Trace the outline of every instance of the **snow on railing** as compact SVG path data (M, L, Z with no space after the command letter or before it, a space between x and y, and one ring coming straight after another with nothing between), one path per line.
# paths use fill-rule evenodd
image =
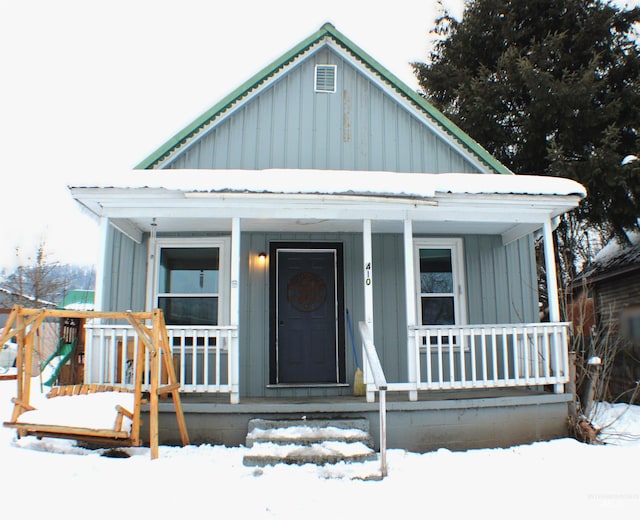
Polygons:
M556 391L561 393L563 384L569 382L568 334L570 323L535 323L525 324L447 326L426 326L412 327L409 332L413 339L416 364L416 377L418 390L489 388L546 385L556 385Z
M172 356L172 363L182 392L232 393L234 387L238 386L234 378L233 366L237 349L237 327L229 326L187 326L167 326L169 344ZM138 351L137 347L138 337L131 327L124 325L114 325L90 323L86 325L85 372L85 382L100 384L118 384L133 387L133 366ZM149 355L147 354L145 362L143 389L149 386ZM161 377L166 378L166 372L161 363Z

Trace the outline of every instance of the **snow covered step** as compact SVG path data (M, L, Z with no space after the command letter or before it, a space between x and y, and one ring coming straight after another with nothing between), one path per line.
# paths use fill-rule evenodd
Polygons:
M246 444L249 449L243 460L245 466L263 466L281 463L292 464L334 464L338 462L360 462L376 459L377 455L373 450L373 442L369 432L369 425L367 419L331 420L272 420L254 419L249 422L249 429L246 439Z
M354 443L337 441L325 441L325 442L306 445L263 443L256 444L244 455L243 462L244 466L264 466L282 463L287 464L316 464L321 465L342 462L362 462L372 460L376 460L377 456L373 450L364 444L359 442Z
M361 442L372 448L373 442L369 432L369 422L365 419L315 420L275 420L253 419L249 422L246 440L246 447L252 447L255 442L268 442L276 444L295 444L306 445L326 441Z

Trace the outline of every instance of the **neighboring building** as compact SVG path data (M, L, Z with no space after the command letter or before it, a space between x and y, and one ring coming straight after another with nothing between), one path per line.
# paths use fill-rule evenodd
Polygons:
M95 290L71 290L66 293L63 299L56 308L60 309L87 311L95 309Z
M622 246L615 238L599 252L592 263L586 266L573 284L573 306L576 310L574 321L578 322L582 320L590 324L584 334L590 333L595 343L591 348L603 357L605 362L612 362L611 372L606 399L630 401L640 377L640 234L630 234L630 244ZM634 402L640 402L640 395L636 395Z
M358 322L371 332L389 387L389 446L418 450L503 445L565 435L569 401L568 324L559 322L551 221L577 205L586 192L581 185L566 179L514 175L470 137L328 23L233 92L141 162L121 185L105 178L104 187L72 186L72 197L100 220L103 249L97 275L96 308L116 311L162 308L167 322L192 439L235 444L242 442L251 417L376 417L375 388L366 362L367 397L353 397L354 362L346 318L348 309L358 339ZM96 323L88 328L85 377L89 381L124 380L125 362L133 356L132 331ZM549 269L550 323L539 324L533 234L541 230Z
M0 287L0 309L4 309L7 310L7 315L14 305L19 305L25 307L47 308L51 308L55 307L55 303L41 299L37 299L31 296L14 292L4 287Z

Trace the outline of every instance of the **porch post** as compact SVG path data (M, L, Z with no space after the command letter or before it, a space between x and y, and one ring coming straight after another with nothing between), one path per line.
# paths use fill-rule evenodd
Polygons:
M409 400L416 401L418 397L417 392L418 377L417 373L418 367L418 362L416 358L417 348L418 347L415 343L415 334L413 334L413 329L416 324L416 309L414 268L413 247L413 238L412 221L408 218L404 220L404 259L405 281L405 297L406 313L407 335L407 359L408 381L412 389L409 392Z
M96 311L104 311L104 292L106 261L106 243L108 234L109 218L102 216L99 221L99 235L100 253L97 259L96 266L96 282L94 299L95 297L94 307ZM87 375L85 372L85 378Z
M553 233L550 220L546 220L543 225L543 239L546 274L548 304L549 308L549 316L550 322L555 323L560 321L560 317L558 293L558 286L556 272L555 252L553 238Z
M371 220L367 219L363 221L363 256L364 294L364 320L369 328L372 339L374 334L373 325L373 282L372 257ZM365 383L371 383L370 378L370 372L363 353L362 357L363 361L363 367L365 374ZM367 402L375 402L375 393L369 390L369 384L367 384L367 389L366 396Z
M231 277L230 300L230 325L235 328L232 332L232 344L229 350L230 378L229 384L231 388L230 401L233 405L239 403L239 376L240 372L239 367L239 336L238 331L240 319L239 290L240 264L240 242L241 234L239 217L232 218L231 243L231 264L230 269Z
M548 303L549 311L549 321L557 324L560 320L560 311L558 293L558 285L556 272L555 251L553 239L553 232L550 218L543 223L543 241L545 264ZM565 344L561 345L557 344L558 339L554 335L553 344L554 349L566 349L569 347ZM556 384L554 388L555 393L564 393L564 384ZM559 367L551 365L557 371ZM551 359L557 359L556 356Z
M153 300L156 275L156 257L155 259L157 242L157 223L155 218L153 218L150 225L150 231L147 256L147 278L146 285L147 283L146 296L146 312L152 312L156 304Z

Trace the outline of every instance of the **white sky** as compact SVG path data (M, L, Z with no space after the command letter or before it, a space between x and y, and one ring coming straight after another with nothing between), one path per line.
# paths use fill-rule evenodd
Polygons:
M288 0L251 0L240 3L187 0L176 2L161 0L119 0L105 1L44 0L26 1L0 0L0 126L2 218L0 225L0 268L12 269L17 263L16 248L20 248L20 261L28 263L37 243L44 238L51 260L91 265L96 259L97 225L74 204L65 187L72 183L84 184L108 179L110 171L130 169L162 143L236 87L328 21L402 79L415 87L408 62L426 59L430 31L435 15L435 2L426 0L397 0L391 8L367 1L327 0L311 3ZM454 7L462 2L449 0Z
M29 263L37 244L44 239L51 260L81 264L94 264L97 253L97 225L73 203L65 186L106 182L111 172L129 169L237 86L319 28L327 20L405 82L417 88L408 62L427 59L430 33L436 14L435 0L398 0L388 4L357 0L326 0L312 3L295 0L250 0L240 3L205 0L121 0L101 1L71 0L0 1L0 133L1 171L0 269L13 269L19 261ZM459 16L463 0L443 0Z

